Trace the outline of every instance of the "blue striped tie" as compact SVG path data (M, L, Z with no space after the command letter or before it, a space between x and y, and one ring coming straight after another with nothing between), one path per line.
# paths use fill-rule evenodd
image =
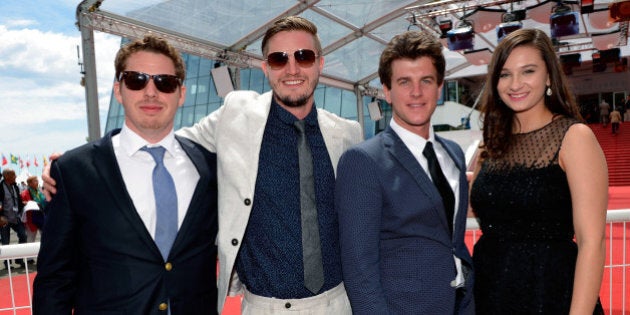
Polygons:
M177 234L178 229L177 210L177 196L173 179L164 165L163 160L165 149L163 146L149 148L144 146L141 150L148 152L153 158L156 164L153 170L152 177L156 208L156 220L155 241L161 253L164 260L166 261Z

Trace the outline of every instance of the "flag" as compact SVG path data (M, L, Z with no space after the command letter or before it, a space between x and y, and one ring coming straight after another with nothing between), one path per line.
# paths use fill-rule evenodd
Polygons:
M34 156L33 161L33 163L35 167L39 167L39 165L37 161L36 156Z
M48 160L46 156L43 156L43 165L45 168L48 164Z
M21 157L19 157L19 167L20 169L24 168L24 163Z
M16 164L17 166L18 162L18 157L12 154L10 154L10 159L12 164Z
M2 164L3 166L8 164L8 161L4 155L3 153L2 158Z

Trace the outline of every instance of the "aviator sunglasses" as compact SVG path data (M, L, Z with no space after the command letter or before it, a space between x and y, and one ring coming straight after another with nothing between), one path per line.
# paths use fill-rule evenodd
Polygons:
M118 81L123 81L128 89L138 91L136 90L141 90L146 87L150 79L153 79L154 83L156 87L160 92L167 93L173 93L181 83L181 79L174 75L162 74L150 75L145 73L134 71L123 71L120 75Z
M313 50L305 49L301 49L294 51L293 55L298 65L304 68L312 66L318 56L316 54ZM267 55L266 62L273 70L277 70L283 68L288 62L289 58L289 54L286 52L274 52Z

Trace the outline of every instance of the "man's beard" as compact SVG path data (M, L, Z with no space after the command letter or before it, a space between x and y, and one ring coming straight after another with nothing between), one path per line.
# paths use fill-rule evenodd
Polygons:
M279 103L284 105L288 107L295 108L305 106L308 102L313 96L319 80L317 79L311 87L311 91L293 98L290 96L282 96L278 94L274 89L273 93L275 98Z
M282 97L274 92L275 95L278 102L288 107L296 108L299 107L305 106L310 98L314 93L314 92L308 95L303 95L299 96L296 98L292 98L288 96Z

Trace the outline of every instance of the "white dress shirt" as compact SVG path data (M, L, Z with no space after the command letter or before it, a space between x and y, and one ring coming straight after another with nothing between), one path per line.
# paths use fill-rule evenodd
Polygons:
M123 124L121 132L112 137L113 148L127 190L139 215L151 236L155 239L156 215L156 208L152 182L152 173L156 163L149 152L139 150L145 146L151 147L162 146L166 149L164 157L164 165L171 175L176 187L178 211L178 230L184 219L197 184L200 177L194 165L176 139L173 130L162 140L154 144L149 143Z
M428 176L432 180L428 167L428 163L422 152L428 141L432 142L434 150L441 168L454 194L455 200L454 217L450 219L453 221L453 227L455 224L459 202L459 170L444 148L435 138L434 132L432 126L429 130L429 139L425 139L417 134L413 133L396 123L395 119L390 119L390 126L396 133L411 152ZM454 287L460 287L464 285L464 279L461 265L461 261L458 257L454 256L457 271L457 275L451 284Z

